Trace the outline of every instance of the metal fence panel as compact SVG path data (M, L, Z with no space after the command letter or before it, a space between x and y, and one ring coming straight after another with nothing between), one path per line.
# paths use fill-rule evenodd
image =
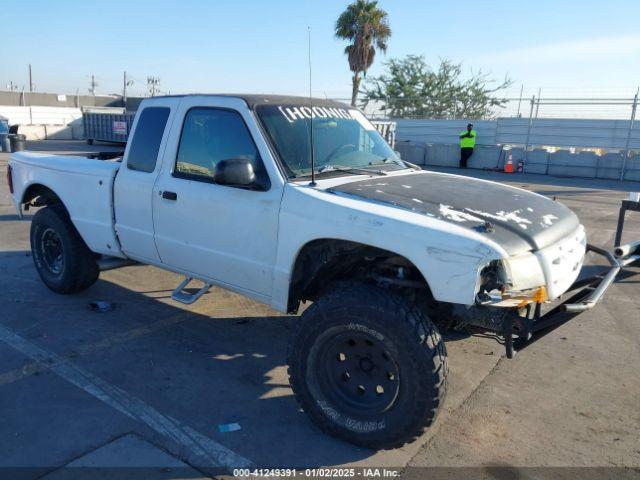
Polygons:
M529 145L546 146L617 149L624 149L629 131L629 120L621 120L557 119L534 119L531 126L529 140ZM502 144L512 144L525 145L527 141L527 133L529 129L529 118L499 118L497 122L496 142ZM631 130L629 148L640 148L640 128L636 127Z
M397 119L396 136L397 141L404 140L414 141L437 144L457 144L459 141L459 134L466 129L467 124L471 122L467 120L440 120L418 119ZM477 133L477 145L496 145L496 133L497 123L494 121L486 121L471 121Z
M478 133L477 145L526 145L529 132L529 146L545 146L614 149L624 149L629 131L629 120L552 119L534 119L529 131L529 118L500 118L494 121L481 121L473 123ZM421 141L427 143L445 143L458 144L458 133L465 129L467 121L400 119L397 122L396 140ZM640 125L630 129L629 149L640 149Z

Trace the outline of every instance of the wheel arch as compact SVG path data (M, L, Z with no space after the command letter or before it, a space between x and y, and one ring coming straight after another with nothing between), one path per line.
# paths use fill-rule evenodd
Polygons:
M58 194L56 194L54 190L42 183L31 183L25 190L22 196L21 205L30 205L38 207L49 205L58 205L69 217L69 212L66 206Z
M288 292L287 311L291 313L296 312L301 301L316 300L330 284L340 281L359 281L408 290L421 290L427 293L426 297L432 300L433 296L428 281L415 263L405 256L392 251L369 244L334 238L317 238L307 242L299 248L292 264Z

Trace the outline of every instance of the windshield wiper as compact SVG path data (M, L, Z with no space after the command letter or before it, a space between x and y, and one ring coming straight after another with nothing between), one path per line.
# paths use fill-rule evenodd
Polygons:
M329 164L322 167L317 171L320 173L335 171L351 173L373 174L382 176L387 175L387 172L381 170L377 170L365 168L351 167L339 165L333 165Z
M402 168L402 165L395 159L390 157L386 157L377 162L372 162L368 164L372 166L377 165L383 165L389 164L391 161ZM422 168L417 165L412 163L401 159L398 161L404 164L404 168L408 168L418 170L422 170Z
M316 175L325 173L334 172L341 172L358 174L386 176L387 172L381 170L377 170L365 168L350 167L338 165L326 165L315 171ZM297 175L293 178L303 178L311 176L311 173L307 173L305 174Z

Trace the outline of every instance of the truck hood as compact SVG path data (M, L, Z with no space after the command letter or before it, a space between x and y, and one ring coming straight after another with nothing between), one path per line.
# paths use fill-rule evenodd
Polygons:
M455 175L423 171L405 175L394 175L350 182L328 188L328 192L352 196L391 205L471 229L498 243L511 255L544 248L573 233L579 226L579 218L564 205L540 195L517 188L493 182Z

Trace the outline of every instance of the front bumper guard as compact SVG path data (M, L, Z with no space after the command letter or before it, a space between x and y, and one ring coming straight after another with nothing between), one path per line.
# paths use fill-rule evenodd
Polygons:
M616 253L622 253L618 257L604 249L588 244L586 251L604 257L610 265L597 274L577 281L569 288L570 298L554 307L546 313L542 314L541 304L532 304L526 307L526 316L521 316L516 310L503 318L501 334L504 338L504 342L507 358L513 358L516 352L520 351L527 347L584 311L592 309L596 305L624 267L640 260L640 243L636 243L616 248Z

